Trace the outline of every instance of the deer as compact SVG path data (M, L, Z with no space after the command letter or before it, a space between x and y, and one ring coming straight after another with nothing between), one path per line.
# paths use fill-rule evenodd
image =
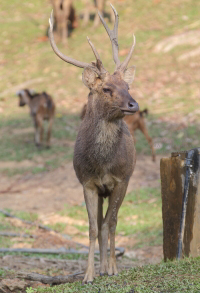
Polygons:
M34 125L35 129L35 143L37 147L40 147L43 139L43 122L44 120L48 120L48 127L46 143L46 147L49 148L50 146L50 142L52 130L52 126L54 118L55 110L55 104L51 96L49 95L45 92L39 93L35 93L34 91L26 89L22 89L24 90L21 90L16 93L19 98L19 106L22 107L26 105L26 104L29 106L30 110L30 114L33 120Z
M74 6L73 5L73 0L51 0L53 8L53 9L55 12L54 16L55 20L56 29L58 38L62 43L66 43L67 42L67 38L69 34L68 29L68 21L70 21L72 28L76 28L78 24Z
M118 27L119 17L117 12L111 3L111 7L115 16L115 21L113 30L109 29L102 15L98 12L101 21L107 32L111 42L113 58L116 66L114 73L110 74L104 67L99 55L95 47L88 37L87 39L96 59L96 62L88 63L76 60L60 52L54 40L53 31L53 10L49 21L50 25L49 32L49 37L52 48L56 55L64 61L78 67L83 68L82 80L85 86L89 89L88 104L84 118L81 123L75 143L73 163L75 172L78 179L82 185L89 223L89 251L87 269L83 280L83 284L92 283L95 277L94 262L95 242L98 237L100 256L100 276L105 274L112 275L118 275L115 252L115 233L116 229L118 212L125 196L129 180L133 172L136 160L136 154L133 139L123 119L124 115L135 114L139 109L139 105L129 93L129 85L133 82L135 70L134 66L127 68L135 47L135 37L133 34L133 43L129 53L121 64L118 52L119 48L118 43ZM103 215L103 201L108 197L108 208L104 217ZM108 237L110 237L110 253L109 260L107 259Z
M156 157L154 147L152 138L149 136L145 121L145 116L148 115L148 109L144 109L143 111L138 111L135 115L131 116L125 116L125 118L124 119L127 124L129 128L129 130L133 137L135 142L135 140L134 133L137 129L141 131L144 135L146 139L150 146L152 155L152 161L154 162L156 161Z
M152 139L149 135L148 132L145 121L145 116L149 115L148 114L148 109L143 109L145 110L139 111L133 115L126 116L125 115L124 120L128 126L129 130L133 137L135 143L136 141L134 134L135 130L140 130L144 135L146 139L150 146L152 154L152 161L154 162L156 161L156 157ZM87 106L87 104L84 104L83 108L82 108L80 116L81 120L84 118L86 112Z

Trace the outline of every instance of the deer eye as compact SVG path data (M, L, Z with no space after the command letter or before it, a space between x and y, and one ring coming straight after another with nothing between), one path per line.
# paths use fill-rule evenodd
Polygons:
M107 88L103 88L103 92L106 93L112 94L112 91L111 90Z

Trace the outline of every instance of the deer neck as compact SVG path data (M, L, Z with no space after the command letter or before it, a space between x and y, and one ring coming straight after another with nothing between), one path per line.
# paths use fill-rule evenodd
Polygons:
M122 134L122 127L123 123L122 119L117 119L113 117L111 118L112 109L110 109L107 103L103 103L103 100L93 96L92 98L90 95L89 99L86 114L84 119L87 124L88 132L88 136L92 136L94 145L93 143L95 153L100 157L105 157L110 155L116 148L121 138Z

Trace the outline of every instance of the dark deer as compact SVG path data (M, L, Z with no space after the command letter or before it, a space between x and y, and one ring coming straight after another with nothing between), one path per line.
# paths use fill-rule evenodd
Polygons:
M112 75L104 68L99 55L91 41L87 38L90 45L97 60L91 64L78 61L62 54L58 49L54 41L53 34L53 16L51 14L49 36L51 45L55 53L64 61L84 69L82 78L84 83L89 89L88 104L85 116L81 124L75 144L74 155L74 168L77 176L83 187L84 194L89 220L89 233L90 245L87 270L84 278L83 283L87 283L92 282L95 276L94 263L94 254L96 237L98 237L100 252L100 275L107 273L110 275L117 275L117 270L115 252L115 233L117 222L117 217L118 211L123 201L129 181L134 169L136 159L133 139L125 123L122 118L127 114L133 114L139 110L139 106L129 93L129 84L133 82L135 67L126 68L131 58L135 44L135 36L130 52L122 64L118 56L118 15L114 7L111 4L115 17L115 22L113 31L109 29L100 13L99 16L108 34L112 44L113 56L116 67L115 71ZM107 196L109 204L105 217L103 217L103 201ZM110 234L110 251L109 264L107 264L107 257L108 237Z
M137 129L141 131L144 135L150 146L152 154L152 161L155 162L156 158L155 152L152 139L149 135L148 132L145 121L145 116L148 115L148 111L149 110L145 109L142 111L138 111L135 115L131 116L125 116L125 118L124 119L127 124L129 128L129 130L133 137L134 137L134 133Z
M155 152L152 139L149 135L148 132L145 121L145 116L149 115L148 114L148 109L144 109L143 111L139 111L133 115L129 115L124 117L124 119L128 126L129 130L132 135L134 139L134 142L136 142L135 138L134 137L134 133L137 129L141 131L144 135L150 146L152 153L152 161L155 162L156 158ZM80 118L83 119L85 115L87 107L87 104L85 104L82 109L81 113Z
M68 29L68 22L70 21L72 29L77 27L77 20L74 6L73 5L73 0L51 0L53 6L55 22L56 34L57 32L58 39L65 43L67 42L67 38L69 34Z
M35 130L35 142L36 146L40 147L43 139L43 122L44 120L48 120L48 125L47 140L46 145L49 149L50 145L50 141L52 129L52 127L55 111L55 105L53 101L52 97L45 92L39 93L34 93L33 91L26 89L16 92L19 97L19 106L21 107L26 105L27 104L29 106L30 110L30 114L33 119Z

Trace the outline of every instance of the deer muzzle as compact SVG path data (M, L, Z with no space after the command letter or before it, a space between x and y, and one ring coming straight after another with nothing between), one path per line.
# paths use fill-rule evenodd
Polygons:
M126 115L130 115L136 113L138 110L139 112L139 106L137 102L131 97L128 98L128 100L127 98L125 102L124 100L122 107L120 107L121 111Z

